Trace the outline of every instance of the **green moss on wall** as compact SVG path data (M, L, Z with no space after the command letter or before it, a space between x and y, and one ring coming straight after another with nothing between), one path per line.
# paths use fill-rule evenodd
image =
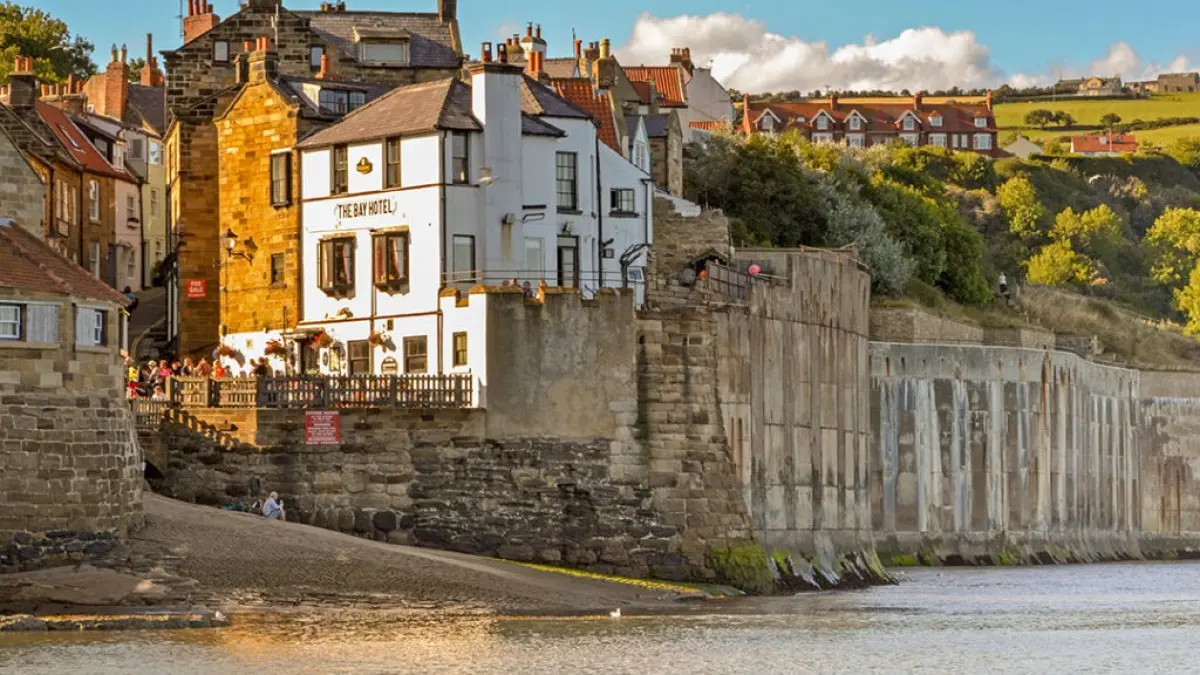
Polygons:
M766 553L760 545L750 542L711 551L707 557L708 566L716 572L721 581L746 592L759 594L771 592L774 588L774 579L771 573Z

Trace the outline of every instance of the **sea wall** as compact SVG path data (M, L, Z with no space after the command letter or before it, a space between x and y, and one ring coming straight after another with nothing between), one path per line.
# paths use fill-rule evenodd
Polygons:
M962 562L1014 562L1020 559L1112 559L1139 555L1139 536L1142 526L1142 447L1139 434L1139 372L1103 366L1064 352L994 346L871 344L871 421L875 445L871 479L872 514L877 546L884 561L901 562L923 556Z
M1150 551L1163 551L1194 555L1200 548L1200 425L1200 373L1143 371L1141 375L1140 406L1142 433L1141 473L1142 477L1141 516L1143 548Z

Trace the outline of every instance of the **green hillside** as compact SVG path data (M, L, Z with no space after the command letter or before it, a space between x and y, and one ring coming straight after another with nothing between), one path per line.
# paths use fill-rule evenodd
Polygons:
M1118 115L1124 124L1139 120L1147 122L1169 118L1200 118L1200 92L1157 95L1149 99L1107 100L1093 100L1082 98L1069 98L1056 101L1045 101L998 104L995 109L996 120L1001 132L1001 141L1005 142L1010 133L1020 129L1024 135L1033 140L1056 139L1074 134L1097 130L1104 115L1111 113ZM1200 138L1200 124L1186 124L1155 129L1133 130L1140 143L1163 146L1182 138ZM1025 118L1029 112L1039 109L1067 113L1077 122L1071 129L1052 125L1044 130L1026 125Z

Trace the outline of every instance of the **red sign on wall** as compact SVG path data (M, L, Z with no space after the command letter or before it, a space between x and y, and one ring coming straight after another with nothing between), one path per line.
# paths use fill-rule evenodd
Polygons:
M305 439L306 445L340 445L341 437L341 426L340 413L336 411L306 411L305 420Z
M206 280L202 279L188 279L186 285L186 294L188 299L202 299L206 297Z

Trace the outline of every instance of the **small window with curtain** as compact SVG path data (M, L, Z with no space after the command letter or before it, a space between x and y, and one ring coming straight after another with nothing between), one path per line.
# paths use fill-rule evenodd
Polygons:
M394 290L402 290L408 282L409 266L408 258L409 244L409 232L390 232L373 235L373 272L374 284L381 289Z
M626 188L619 188L610 190L610 208L613 213L622 214L634 214L636 211L634 190Z
M335 195L347 194L348 190L348 147L344 145L334 146L331 155L332 166L331 171L331 193Z
M404 358L404 365L405 373L412 374L428 372L427 336L417 336L415 337L406 337L403 342Z
M280 152L271 155L270 169L271 173L271 197L272 205L276 207L288 206L291 202L291 157L289 152Z
M107 343L106 326L106 311L91 308L79 307L76 313L76 344L80 346L87 346L96 347L103 346Z
M451 182L455 184L469 184L469 135L465 132L452 132L451 137L452 153Z
M18 341L23 339L23 306L16 304L0 304L0 340Z
M401 138L391 138L386 141L386 158L385 187L390 188L401 187Z
M344 297L351 296L354 289L354 238L340 237L319 242L318 259L318 284L322 291L330 295Z
M349 110L348 96L347 91L322 88L319 94L319 103L321 111L330 114L346 114Z
M454 235L452 246L452 274L454 282L473 282L477 280L475 253L475 237L470 235Z
M467 332L457 332L453 334L453 367L462 367L466 366L468 362L467 349Z

